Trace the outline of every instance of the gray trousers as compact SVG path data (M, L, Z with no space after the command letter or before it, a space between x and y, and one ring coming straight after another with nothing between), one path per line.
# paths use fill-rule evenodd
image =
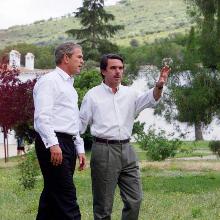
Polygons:
M106 144L95 142L92 147L91 162L90 161L92 182L93 202L93 211L95 220L105 219L106 220L110 220L111 216L113 203L115 190L117 185L119 186L120 190L120 194L124 204L124 207L122 211L122 220L137 220L138 218L141 200L142 200L142 194L140 177L140 173L138 163L136 155L130 143L124 144Z

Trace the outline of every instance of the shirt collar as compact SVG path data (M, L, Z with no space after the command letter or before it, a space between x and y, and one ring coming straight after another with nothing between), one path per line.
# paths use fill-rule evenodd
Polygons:
M112 94L112 88L105 84L103 80L101 84L106 90L107 90L111 92ZM117 93L121 87L121 85L120 83L117 89Z
M57 66L56 69L57 73L65 80L68 81L69 80L73 80L74 82L74 78L70 76L68 75L70 74L68 74L63 70Z

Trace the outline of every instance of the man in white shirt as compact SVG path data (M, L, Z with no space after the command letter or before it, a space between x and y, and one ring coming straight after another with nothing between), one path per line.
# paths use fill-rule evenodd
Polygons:
M79 159L80 170L84 170L86 161L83 141L79 135L79 121L78 96L76 91L73 86L73 76L80 73L81 68L84 62L83 57L82 50L80 46L71 42L67 42L57 47L55 51L55 55L56 69L40 78L35 85L33 94L35 110L34 117L34 126L37 133L35 143L36 152L44 180L44 187L40 198L38 211L37 220L80 220L81 216L76 196L76 190L73 181L73 175L75 168L77 155Z
M161 70L160 78L155 87L140 96L131 88L120 84L123 76L124 66L123 60L120 56L113 54L103 55L100 64L101 73L104 81L100 85L95 87L88 91L83 100L80 111L81 126L79 132L84 133L88 124L92 133L94 141L92 148L91 159L90 163L91 169L94 219L97 220L103 219L107 220L111 219L111 215L115 189L118 184L124 205L122 213L122 220L137 220L142 196L139 167L136 155L129 141L132 133L133 124L135 118L143 109L154 106L161 96L162 90L168 76L170 70L167 66Z

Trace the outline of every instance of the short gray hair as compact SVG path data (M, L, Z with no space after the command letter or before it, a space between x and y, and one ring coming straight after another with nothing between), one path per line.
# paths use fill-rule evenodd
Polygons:
M60 44L55 50L55 61L56 65L60 64L61 63L63 58L65 54L69 57L74 53L74 49L77 48L83 49L81 47L81 46L73 42L65 42L67 43Z

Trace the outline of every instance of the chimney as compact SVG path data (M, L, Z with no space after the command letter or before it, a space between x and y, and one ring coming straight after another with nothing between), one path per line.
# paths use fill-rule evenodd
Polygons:
M27 53L25 56L25 68L32 70L34 70L34 55L31 53Z
M21 55L18 51L14 50L10 50L12 51L9 53L9 66L11 66L15 68L21 67L20 66L20 61Z

